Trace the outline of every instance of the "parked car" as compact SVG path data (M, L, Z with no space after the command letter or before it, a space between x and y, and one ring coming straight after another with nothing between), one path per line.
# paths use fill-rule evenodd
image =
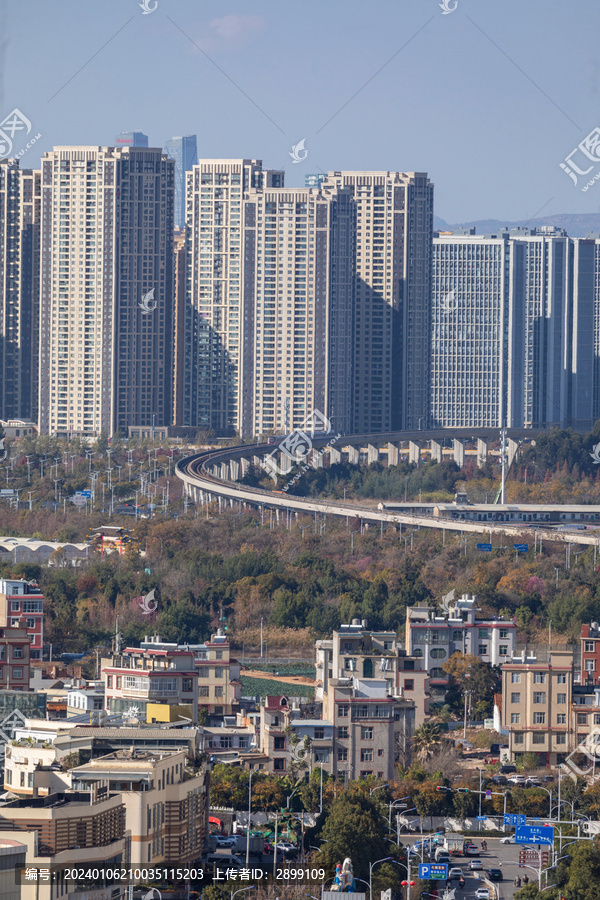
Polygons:
M483 867L481 862L482 861L474 859L470 861L469 865L469 869L472 871L481 870Z
M545 783L553 782L556 780L555 776L551 775L546 775L542 777L542 781Z
M461 867L452 867L449 871L448 877L451 879L459 879L463 877L463 873Z
M500 841L501 844L508 844L515 843L515 839L514 835L508 835L508 836L501 838Z
M237 837L232 835L224 836L216 835L216 846L219 847L234 848L237 844Z
M478 888L475 893L476 900L490 900L490 892L488 888Z
M499 774L494 776L493 775L492 781L494 784L499 785L504 785L508 783L508 778L504 775Z
M497 868L489 868L488 871L488 876L490 881L503 881L503 874L501 869Z
M508 778L508 782L516 786L525 786L526 780L524 776L518 775L513 775Z
M508 775L509 774L516 773L516 766L512 764L505 764L500 767L500 774Z
M529 787L541 786L541 782L539 778L530 777L526 779L526 786Z

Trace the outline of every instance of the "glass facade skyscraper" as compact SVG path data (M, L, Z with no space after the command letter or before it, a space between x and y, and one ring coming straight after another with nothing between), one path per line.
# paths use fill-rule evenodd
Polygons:
M176 229L184 228L186 220L186 172L191 171L193 166L198 163L197 140L196 135L187 135L175 137L165 143L164 152L175 161L175 205L174 224Z

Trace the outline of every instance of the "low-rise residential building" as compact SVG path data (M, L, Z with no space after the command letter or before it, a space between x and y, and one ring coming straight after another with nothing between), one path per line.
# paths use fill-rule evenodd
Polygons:
M302 718L299 706L291 704L288 698L280 696L266 696L261 709L259 747L267 762L261 767L274 774L310 769L315 765L322 765L326 772L333 775L333 724L323 719Z
M583 624L581 630L581 683L600 682L600 623L594 621L590 624Z
M182 751L163 753L132 749L121 750L96 758L72 771L74 789L93 791L102 788L118 792L124 806L126 827L131 835L131 865L143 865L174 861L182 864L198 862L203 853L208 832L208 791L209 777L205 765L192 778L186 768L186 754Z
M129 715L151 723L157 721L175 721L188 718L196 725L198 718L198 679L192 651L177 649L177 645L164 645L158 639L151 642L147 641L138 648L128 648L101 662L101 673L105 688L105 710L111 715Z
M367 620L354 619L350 625L343 625L333 633L332 639L316 641L316 676L319 687L326 691L330 680L349 677L366 678L376 677L384 681L390 695L401 696L415 701L415 728L424 722L429 712L429 675L422 659L406 650L397 642L395 632L376 632L369 630Z
M30 691L30 664L31 638L26 628L9 626L10 627L0 627L0 690L25 691Z
M67 718L89 714L92 723L99 724L100 719L104 709L105 698L104 693L104 682L91 682L71 689L67 691Z
M563 762L576 744L576 735L572 712L573 680L573 652L568 650L551 650L537 656L528 656L526 651L514 656L502 666L502 726L507 729L510 759L517 761L526 753L537 754L540 766L554 766Z
M44 612L43 604L44 598L36 582L19 579L0 579L0 627L16 627L25 628L30 638L30 659L42 659L44 630L43 628Z
M241 667L238 661L231 657L231 649L228 638L220 627L205 644L193 645L182 645L181 649L188 649L194 653L194 662L198 676L198 702L200 706L206 708L208 713L215 716L230 715L238 709L241 697L241 681L240 677Z
M440 615L434 606L424 602L406 609L406 650L409 655L422 660L424 669L428 672L432 694L441 699L448 688L449 678L441 666L456 652L475 656L493 666L500 665L511 658L516 646L516 625L513 621L499 617L477 618L477 596L464 595L455 601L448 603L447 613Z

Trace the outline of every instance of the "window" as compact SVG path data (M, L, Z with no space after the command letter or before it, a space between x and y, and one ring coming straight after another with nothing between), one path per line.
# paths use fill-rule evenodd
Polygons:
M372 770L361 770L360 773L360 777L362 778L366 778L372 775L373 774Z
M561 673L557 675L557 683L560 684L566 684L567 682L567 677L566 673Z
M566 714L562 713L564 714L557 714L557 725L565 725L566 723Z
M209 695L209 686L207 685L203 685L199 687L199 697L208 697Z
M25 786L25 773L26 772L22 771L20 773L20 786L23 787Z
M416 648L413 650L413 654L415 658L422 658L423 656L423 650L420 648Z
M557 734L555 737L555 743L558 745L566 744L566 735L564 734Z
M520 683L521 679L521 677L520 673L514 673L514 671L511 675L511 683Z
M12 784L12 770L10 769L6 769L5 776L5 780L7 784Z
M503 628L499 629L499 638L502 639L507 639L509 636L509 630L506 628Z
M33 618L27 618L26 621L26 627L32 630L35 626L35 621L37 621Z
M414 680L412 679L404 679L404 689L406 690L410 690L410 691L414 690Z
M184 692L188 692L192 691L192 679L190 678L186 678L182 679L182 691Z
M595 712L593 719L593 724L596 725L600 725L600 714L596 713Z
M116 679L116 687L117 689L121 689L122 685L122 676L117 676Z
M274 740L274 750L285 750L285 738L283 737L275 737Z
M369 761L373 761L373 749L366 749L362 748L361 751L361 762Z
M11 612L19 612L20 610L20 601L11 601Z
M430 674L432 678L441 679L446 677L444 672L442 668L437 667L433 667L430 672Z
M23 678L23 669L20 667L13 667L13 678L17 679L18 680Z
M557 701L557 704L566 704L566 693L557 693L556 697Z
M584 670L587 671L591 671L593 672L595 668L595 662L592 658L592 660L589 659L584 661Z
M223 676L223 669L220 667L215 667L215 677L218 678L222 678Z
M478 650L478 654L481 655L487 655L488 651L488 647L484 644L480 644Z
M545 684L546 680L546 676L545 673L538 672L534 672L534 683L537 684Z
M594 642L592 641L586 641L584 642L585 646L585 652L594 652ZM16 608L18 609L18 603Z
M508 645L500 645L499 648L499 656L508 656Z
M378 757L383 757L384 755L384 750L382 749L378 749L377 753Z
M460 642L463 640L463 636L462 631L458 630L454 630L453 633L453 642Z
M511 724L520 724L520 714L518 713L512 713L511 716Z
M577 713L577 725L587 725L587 721L588 719L587 714L581 713Z
M546 738L545 734L539 733L534 733L532 737L533 739L533 744L544 744L545 742L545 738Z
M432 658L445 658L447 654L446 655L446 650L442 648L433 648L430 654Z
M535 712L533 715L533 724L545 724L545 719L546 717L544 712Z
M209 668L207 667L200 667L198 670L198 677L201 678L208 678L209 676Z
M274 771L285 771L285 758L274 758L273 765Z
M373 727L361 727L361 740L373 740Z
M346 726L338 726L338 739L348 739L348 727Z
M317 740L323 740L325 736L324 733L324 729L322 728L316 728L314 734L314 739Z
M478 635L480 639L488 639L489 637L489 630L486 628L480 628L479 631Z
M222 735L220 738L220 749L231 749L233 746L233 739L232 735ZM168 769L167 774L168 776Z
M347 748L338 748L337 753L337 757L338 761L347 761L348 757L348 752Z
M108 688L112 688L113 686L113 677L114 676L111 675L107 676L107 686Z
M215 698L222 698L223 696L223 692L224 690L222 686L216 686L215 689Z
M546 702L546 692L533 692L533 704L541 704Z
M513 735L513 742L516 744L520 744L524 743L524 735L522 732L518 732Z
M520 692L512 692L511 695L511 703L517 704L521 702L521 697Z
M15 659L19 659L23 658L23 649L20 647L14 647L13 650L13 658Z
M349 707L350 706L342 704L338 705L338 716L341 717L348 717L349 713Z

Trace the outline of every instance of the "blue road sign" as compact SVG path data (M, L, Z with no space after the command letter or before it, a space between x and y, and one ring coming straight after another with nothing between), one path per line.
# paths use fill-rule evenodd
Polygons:
M516 550L519 552L528 552L529 546L528 544L514 544L512 548Z
M504 817L504 825L511 826L518 826L526 824L526 815L522 814L505 814Z
M492 795L492 791L490 790L486 790L485 795L486 799L491 799Z
M477 545L477 549L481 551L485 551L488 552L492 551L492 544L488 543L478 543Z
M447 880L448 874L448 865L439 863L432 863L428 864L419 864L419 879L428 880Z
M76 491L77 495L84 497L88 499L91 499L92 493L88 490L83 490L85 491L79 491L77 493Z
M487 820L487 816L483 815L481 816L476 816L476 820L479 821L485 821Z
M516 828L515 835L515 843L549 844L552 845L554 840L554 828L551 826L531 826L521 825Z

